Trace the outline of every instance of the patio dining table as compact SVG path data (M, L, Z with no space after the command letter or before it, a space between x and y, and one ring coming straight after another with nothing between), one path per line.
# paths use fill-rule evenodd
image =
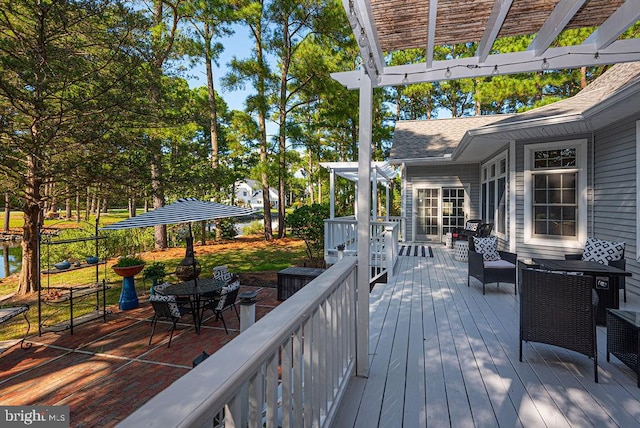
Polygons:
M202 320L201 308L202 296L206 294L213 293L220 291L226 283L223 281L212 278L191 280L170 285L164 289L163 293L167 295L184 296L188 296L190 299L191 310L193 315L194 325L197 333L199 334Z
M555 259L545 259L533 258L532 262L545 269L570 272L579 272L585 275L594 276L595 278L594 286L598 295L599 301L596 313L596 323L599 325L606 325L606 308L619 309L619 278L623 276L631 276L630 272L611 266L591 261ZM599 281L598 277L602 278L606 277L609 281Z

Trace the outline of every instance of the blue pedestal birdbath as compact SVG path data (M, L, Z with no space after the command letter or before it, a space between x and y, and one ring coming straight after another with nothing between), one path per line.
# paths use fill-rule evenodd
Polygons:
M137 308L139 305L137 294L135 288L134 276L139 273L144 269L144 264L139 265L123 267L112 266L115 273L123 277L123 283L119 303L119 310L127 310Z

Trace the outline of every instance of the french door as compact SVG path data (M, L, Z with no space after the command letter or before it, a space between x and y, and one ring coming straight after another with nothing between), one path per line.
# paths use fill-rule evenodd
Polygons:
M440 230L440 193L438 188L418 188L416 191L416 214L415 218L416 224L414 236L414 241L418 241L439 240Z
M442 242L442 236L454 228L459 227L464 225L465 217L465 192L463 187L446 187L444 188L417 188L415 194L415 218L414 241L431 241Z

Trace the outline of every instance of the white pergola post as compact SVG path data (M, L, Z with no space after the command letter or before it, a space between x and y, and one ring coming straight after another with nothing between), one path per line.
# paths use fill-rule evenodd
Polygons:
M385 188L385 202L386 200L385 207L386 208L385 217L386 221L389 221L390 213L389 215L390 207L390 203L389 199L390 193L390 184L391 183L387 182Z
M377 211L378 188L377 183L378 178L377 177L377 168L373 168L372 177L371 176L372 196L372 217L373 221L377 221L378 212Z
M335 170L331 168L330 173L330 219L334 219L335 217Z
M358 260L357 277L357 291L356 314L357 318L356 335L356 376L367 377L369 370L369 314L370 240L371 153L372 133L372 100L373 92L371 79L362 68L361 73L359 107L359 137L358 160L357 207L357 256Z

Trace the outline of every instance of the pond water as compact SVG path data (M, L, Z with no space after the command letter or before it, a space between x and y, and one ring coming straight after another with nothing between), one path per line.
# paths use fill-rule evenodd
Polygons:
M22 255L22 249L20 243L10 242L12 243L2 242L0 245L0 278L3 278L17 272L21 269Z

